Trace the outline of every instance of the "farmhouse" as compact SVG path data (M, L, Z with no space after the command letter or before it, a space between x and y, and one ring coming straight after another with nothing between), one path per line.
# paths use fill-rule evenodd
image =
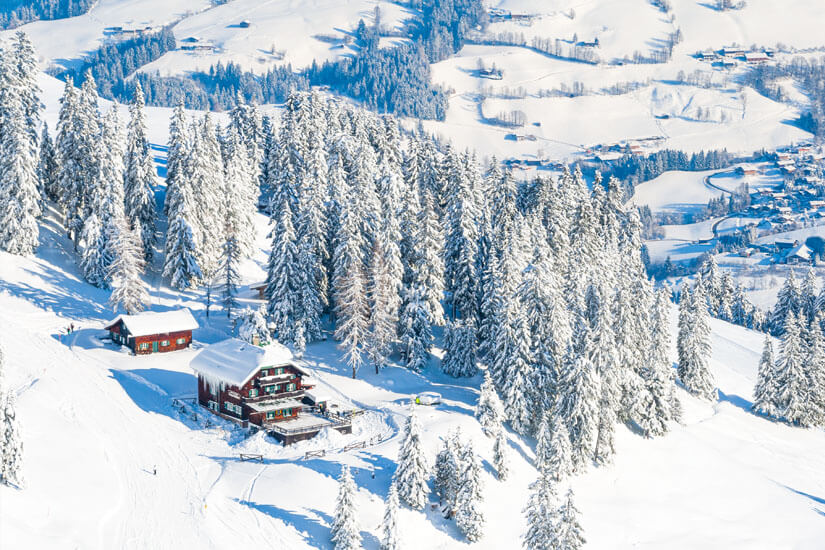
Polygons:
M246 427L250 424L260 427L285 444L311 438L324 428L329 427L345 433L351 433L351 420L349 416L330 413L327 401L313 400L306 392L314 387L306 369L294 360L292 353L278 342L261 347L232 338L211 345L199 352L189 365L198 374L198 399L200 404L215 414Z
M757 64L766 62L770 60L766 53L762 52L746 52L744 55L747 63L752 64Z
M145 312L133 315L120 315L104 327L109 333L113 342L128 346L134 354L138 355L179 350L189 347L192 341L192 331L200 326L187 308L168 312Z

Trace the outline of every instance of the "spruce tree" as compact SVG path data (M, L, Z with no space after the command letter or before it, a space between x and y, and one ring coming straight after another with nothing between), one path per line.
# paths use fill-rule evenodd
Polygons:
M669 299L667 295L667 291L663 289L658 292L652 316L652 332L650 336L650 345L649 364L642 370L642 375L647 391L642 407L641 426L648 437L662 435L668 431L667 423L672 417L670 410L674 392L670 363L668 355L670 345L669 310Z
M144 253L140 236L140 226L130 229L126 227L125 218L116 244L117 255L110 267L111 272L110 277L113 290L109 301L115 311L121 305L128 315L142 311L149 300L149 295L140 276L144 267Z
M369 356L375 367L376 374L380 373L379 368L385 365L395 336L397 332L398 310L400 303L396 277L393 273L391 254L389 247L378 238L374 243L368 270L368 291L370 300L369 329L367 347Z
M239 338L247 342L252 343L256 340L262 345L267 345L270 341L270 334L262 311L264 306L256 310L248 307L241 312L236 321L238 328L238 334Z
M358 223L358 212L352 200L345 203L333 258L334 273L332 282L336 322L335 337L345 351L345 358L352 371L352 377L355 378L358 369L363 362L363 354L369 328L369 316L370 310L367 298L367 278L364 257L365 242Z
M808 386L808 415L810 424L816 426L825 426L825 338L821 326L820 319L814 318L808 330L809 338L804 368Z
M361 548L361 537L357 517L357 508L355 500L356 492L356 487L348 466L343 465L339 479L339 489L332 527L331 537L335 550L356 550Z
M507 438L504 429L500 428L496 434L493 449L493 463L498 479L503 481L507 479L509 472L507 442Z
M540 471L537 478L530 486L530 494L528 502L523 512L527 521L527 530L523 537L523 545L526 550L554 550L558 548L555 527L558 520L556 482L552 480L547 472Z
M579 512L573 503L573 493L572 488L569 488L565 500L558 512L558 521L555 526L555 531L556 547L560 550L578 550L583 547L586 541L583 534L583 530L578 520Z
M125 210L130 228L141 227L141 246L145 260L151 261L156 243L156 208L154 196L155 171L151 157L144 112L144 98L142 90L138 81L135 90L133 100L129 107L130 119L127 130L126 152L124 161L125 167L124 183L125 193Z
M421 427L413 405L404 428L403 438L399 452L398 465L394 477L394 482L397 486L400 499L412 508L420 510L426 505L428 469L421 441Z
M429 360L433 339L430 312L425 300L425 295L420 286L416 285L405 290L406 295L405 304L401 312L399 323L399 329L401 356L405 366L412 371L418 372L426 366Z
M777 366L774 357L772 341L770 337L766 336L764 343L762 355L759 364L757 375L757 383L754 392L754 401L752 407L754 411L761 412L770 416L778 416L777 400Z
M483 535L483 530L485 519L480 509L480 504L483 499L482 491L481 466L479 458L475 453L470 440L463 446L461 458L462 470L460 474L456 499L455 521L458 528L471 543L480 540Z
M31 255L39 244L37 218L41 215L41 197L37 174L37 141L36 126L39 121L38 111L27 112L31 98L29 93L36 91L23 88L25 79L18 66L25 61L19 57L19 51L6 52L0 51L0 147L0 250L18 255ZM35 98L38 108L40 101Z
M53 141L49 133L48 126L44 121L41 137L39 156L37 170L37 174L40 184L41 194L50 200L57 202L60 196L59 180L60 176L60 172L57 154Z
M457 378L474 376L478 370L475 361L476 331L473 323L464 319L457 319L449 322L445 331L445 354L441 364L444 373Z
M794 273L793 269L789 269L788 274L782 288L777 295L777 301L771 314L770 321L771 332L779 338L784 333L786 320L791 313L798 314L800 309L800 291Z
M496 437L499 430L504 419L504 413L503 406L488 370L484 370L484 381L481 385L479 399L475 411L475 416L478 420L485 434L489 437Z
M436 493L440 498L441 509L445 518L451 518L455 511L458 480L461 469L461 458L460 454L462 447L458 429L452 434L443 440L443 445L436 457L434 468L434 488Z
M381 532L382 534L379 547L380 550L400 550L402 547L399 537L398 530L398 522L397 518L399 505L398 494L395 484L391 483L386 505L385 512L381 526Z
M18 422L14 405L14 395L6 386L4 375L5 369L5 359L2 346L0 346L0 483L10 486L20 486L23 481L22 471L23 455L23 446Z
M680 337L684 333L682 344L684 356L678 367L678 376L688 391L701 398L711 400L716 399L716 391L713 378L708 366L711 349L710 338L710 329L706 304L702 286L697 285L693 292L690 304L690 314L687 320L691 324L681 327L681 323L687 321L680 316Z
M778 413L790 423L804 427L812 425L812 418L810 404L810 391L809 382L805 372L805 346L801 333L801 328L798 316L792 310L786 318L782 338L782 353L779 365L776 386L776 404Z

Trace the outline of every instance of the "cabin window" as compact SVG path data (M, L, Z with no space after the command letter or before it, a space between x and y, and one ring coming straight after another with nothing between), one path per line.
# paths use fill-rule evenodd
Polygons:
M258 395L258 390L259 389L253 388L249 390L249 397L257 397Z
M277 416L276 415L274 411L271 411L266 413L266 418L269 419L273 419Z
M224 402L225 407L225 409L238 415L242 414L241 413L241 407L233 403L226 401L228 402Z
M294 383L288 383L286 387L286 391L295 391L296 387L296 384Z
M164 340L160 342L162 347L166 347L169 346L169 342L168 340Z
M219 409L218 405L215 401L211 400L208 403L208 408L216 413Z
M176 344L181 345L185 344L186 340L185 338L179 338L176 340Z
M144 343L139 344L139 349L142 350L148 350L149 348L149 343L144 342Z
M264 377L268 376L269 371L266 369L262 369L261 372L261 376Z
M274 375L280 375L284 374L284 368L280 367L274 369Z
M275 393L276 389L276 386L270 385L269 386L265 386L264 389L265 393L270 394Z
M290 409L285 409L283 412L284 416L292 416L293 412L293 409L289 408Z

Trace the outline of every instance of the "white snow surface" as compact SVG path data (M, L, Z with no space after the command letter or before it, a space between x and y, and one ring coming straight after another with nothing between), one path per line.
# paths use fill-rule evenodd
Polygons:
M189 363L190 368L208 380L214 380L240 387L247 383L261 368L291 364L293 356L289 349L279 343L274 342L262 347L248 343L236 338L231 338L212 344L201 350Z
M198 329L199 325L188 309L184 309L162 312L156 312L148 311L130 315L123 314L104 324L106 329L121 320L129 332L130 336L142 336Z

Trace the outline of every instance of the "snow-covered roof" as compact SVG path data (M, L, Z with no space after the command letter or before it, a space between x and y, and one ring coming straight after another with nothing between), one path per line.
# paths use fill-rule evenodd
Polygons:
M292 398L286 398L284 399L275 399L253 402L247 402L246 404L252 409L257 412L265 412L288 409L289 408L299 408L303 406L303 403L299 400Z
M121 315L108 323L105 328L109 329L121 320L131 336L143 336L198 329L199 325L192 315L189 309L184 309L165 312L144 312L132 315Z
M205 378L210 384L216 382L242 387L262 368L271 366L294 365L292 352L280 343L274 342L262 347L251 344L235 338L231 338L211 345L200 351L190 362L190 367Z

